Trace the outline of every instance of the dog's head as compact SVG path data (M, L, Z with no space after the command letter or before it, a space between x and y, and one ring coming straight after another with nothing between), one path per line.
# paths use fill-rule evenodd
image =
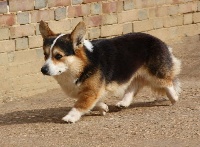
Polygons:
M76 55L77 54L77 50L79 50L83 47L84 39L86 32L86 28L84 22L80 22L75 28L72 32L71 34L56 34L49 28L48 24L43 21L41 21L39 27L41 34L43 38L43 47L44 53L45 63L41 69L41 72L45 75L55 76L67 71L71 65L75 63L73 62L78 62L78 59Z

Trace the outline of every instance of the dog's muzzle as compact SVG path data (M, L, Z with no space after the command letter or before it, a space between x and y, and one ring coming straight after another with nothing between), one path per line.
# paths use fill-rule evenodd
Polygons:
M49 75L49 69L47 65L46 65L41 68L41 72L45 75Z

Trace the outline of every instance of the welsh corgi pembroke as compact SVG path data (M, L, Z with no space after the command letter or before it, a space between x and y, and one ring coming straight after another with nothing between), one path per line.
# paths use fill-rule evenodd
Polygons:
M180 83L177 76L180 72L181 62L172 54L172 50L164 42L157 38L148 34L142 33L131 33L109 39L85 40L86 30L85 22L79 22L72 32L69 34L56 34L51 30L46 22L41 21L39 27L43 40L43 46L45 62L41 69L41 71L44 75L53 76L63 90L69 97L76 98L77 100L73 107L66 116L63 117L64 122L73 123L79 120L81 116L88 112L95 107L99 110L100 114L105 115L109 110L107 105L103 101L104 98L108 98L112 96L122 97L122 100L115 105L118 107L128 107L132 102L133 97L145 86L149 86L154 91L160 94L165 94L173 104L178 101L178 97L180 92Z

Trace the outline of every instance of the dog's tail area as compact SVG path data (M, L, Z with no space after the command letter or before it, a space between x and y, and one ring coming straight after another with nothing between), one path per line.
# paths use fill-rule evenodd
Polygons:
M180 74L181 68L181 61L173 55L172 50L171 46L170 48L169 46L168 48L171 54L173 64L173 68L172 71L175 78L173 80L173 85L176 92L178 96L180 95L181 91L181 84L178 78L176 77Z
M181 67L181 61L173 55L172 50L172 48L170 47L168 47L169 51L171 55L173 66L171 70L172 78L173 76L172 82L174 89L178 97L180 95L181 91L181 84L178 78L179 73L180 75ZM164 95L166 94L166 90L162 87L163 88L159 88L151 87L153 91L160 95Z
M177 96L179 96L181 92L181 84L178 78L175 78L173 81L174 90L176 91Z
M179 73L180 75L181 67L181 61L173 55L172 50L174 50L170 47L168 47L170 53L172 58L173 65L173 69L172 69L174 77L176 77Z

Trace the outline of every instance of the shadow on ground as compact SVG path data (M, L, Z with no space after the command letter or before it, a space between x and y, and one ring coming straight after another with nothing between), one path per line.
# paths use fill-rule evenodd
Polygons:
M65 123L61 120L62 118L62 117L66 115L71 108L69 107L60 107L58 108L50 108L44 109L26 110L13 112L0 115L0 125L6 125L19 124L38 123ZM152 107L165 106L169 106L166 103L167 100L158 100L160 101L146 102L140 102L132 104L131 106L126 109L132 109L138 107ZM112 113L117 112L122 110L112 105L109 105L109 113ZM91 114L87 114L87 116L97 116L100 114L96 113L89 113Z

